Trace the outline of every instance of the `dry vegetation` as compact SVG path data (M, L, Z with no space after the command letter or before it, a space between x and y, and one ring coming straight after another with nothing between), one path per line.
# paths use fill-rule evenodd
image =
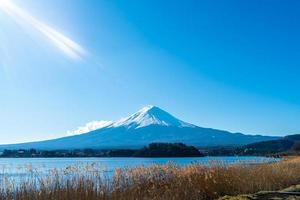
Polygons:
M285 188L292 185L300 183L300 158L294 158L276 163L254 165L238 164L228 166L221 163L212 163L208 166L197 164L193 164L186 167L180 167L170 164L162 166L155 165L148 167L139 167L131 169L120 169L116 170L113 178L105 178L96 165L81 167L70 167L61 171L57 170L53 170L51 175L40 175L32 169L29 169L32 175L17 181L6 177L2 177L0 185L0 199L33 200L91 200L95 199L104 200L122 199L126 200L141 199L147 199L165 200L172 199L176 200L195 199L214 199L226 195L231 195L253 193L263 190L277 190Z

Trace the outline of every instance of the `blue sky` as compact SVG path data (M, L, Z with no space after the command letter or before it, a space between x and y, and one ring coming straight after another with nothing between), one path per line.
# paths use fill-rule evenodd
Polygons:
M68 131L94 120L114 120L128 115L149 104L156 105L166 110L185 121L201 126L253 134L282 135L300 133L300 78L300 52L299 1L260 0L232 1L218 0L212 1L136 0L94 1L76 0L18 0L10 1L36 19L71 39L86 50L75 59L61 50L49 38L22 19L16 20L1 9L1 3L7 0L0 0L0 120L1 124L0 137L1 143L12 143L46 139L65 136Z

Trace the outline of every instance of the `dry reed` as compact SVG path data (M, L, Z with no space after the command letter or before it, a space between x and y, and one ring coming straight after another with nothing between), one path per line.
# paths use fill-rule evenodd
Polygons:
M228 165L220 163L210 163L209 165L193 164L183 167L177 166L171 163L164 165L154 165L147 167L140 167L115 170L113 177L107 177L96 165L92 165L83 167L69 167L63 170L53 170L49 175L42 175L29 168L31 175L17 181L8 177L2 176L0 184L0 199L11 200L118 200L172 200L189 200L214 199L226 195L233 195L257 192L263 190L278 190L296 184L300 184L300 158L294 158L274 163L256 164L236 164Z

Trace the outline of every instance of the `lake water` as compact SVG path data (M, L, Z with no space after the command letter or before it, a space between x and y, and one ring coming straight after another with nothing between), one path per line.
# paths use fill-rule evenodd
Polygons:
M176 165L184 166L192 163L196 163L207 164L211 162L226 164L231 164L239 162L246 163L254 163L273 162L277 160L273 158L246 156L241 157L208 157L186 158L0 158L0 174L3 175L13 177L26 176L28 173L28 169L36 169L40 173L46 173L53 169L63 170L69 166L84 166L88 165L95 164L100 167L105 172L112 174L116 168L132 167L143 166L147 166L153 164L167 164L169 161Z

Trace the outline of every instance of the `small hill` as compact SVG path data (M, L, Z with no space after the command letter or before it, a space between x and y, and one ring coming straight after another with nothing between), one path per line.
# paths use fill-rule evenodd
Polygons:
M283 138L282 139L274 140L259 142L247 145L245 145L242 149L242 150L244 154L257 155L268 155L282 153L300 153L300 134L296 134L298 135L290 135Z
M169 143L153 143L142 149L137 151L134 155L136 157L200 157L204 156L204 155L200 153L198 149L192 146L188 146L184 144L180 143L173 143L175 144Z

